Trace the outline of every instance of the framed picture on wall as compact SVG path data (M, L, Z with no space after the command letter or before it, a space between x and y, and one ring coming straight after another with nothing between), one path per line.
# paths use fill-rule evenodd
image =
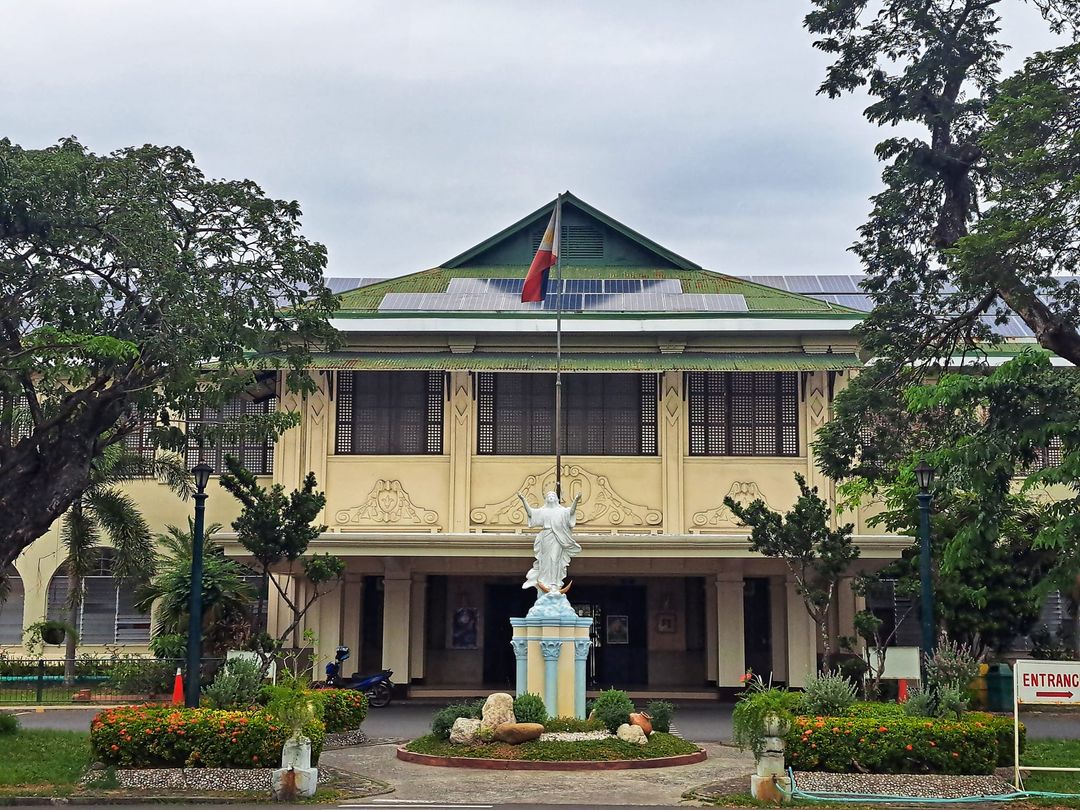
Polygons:
M677 619L675 613L671 611L664 611L658 613L656 617L656 632L662 634L672 634L676 632L676 623Z
M614 614L606 616L606 644L611 645L629 645L629 636L628 615L623 615Z
M451 647L457 649L476 649L478 645L478 618L479 610L475 607L463 607L456 610L453 615L453 622L451 630Z

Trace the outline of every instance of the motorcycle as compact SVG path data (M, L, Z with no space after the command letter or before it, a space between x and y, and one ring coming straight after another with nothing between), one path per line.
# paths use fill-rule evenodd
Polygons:
M350 657L349 647L341 646L335 650L335 661L327 664L325 688L333 688L350 689L361 692L366 696L371 707L381 708L391 704L393 685L391 678L394 671L386 669L374 675L362 676L355 672L349 679L341 675L342 664Z

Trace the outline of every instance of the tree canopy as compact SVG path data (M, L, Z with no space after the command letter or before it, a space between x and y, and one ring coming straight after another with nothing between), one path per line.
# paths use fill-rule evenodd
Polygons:
M45 149L24 149L3 138L0 153L0 568L49 528L88 485L94 460L147 419L154 423L151 439L160 446L181 449L186 439L171 417L205 405L217 405L249 388L260 371L284 366L289 386L303 390L312 384L303 367L309 351L334 339L327 319L337 304L322 279L326 249L302 236L298 203L269 198L255 182L207 179L184 148L146 145L98 156L72 138ZM250 430L279 431L293 423L295 416L275 413Z

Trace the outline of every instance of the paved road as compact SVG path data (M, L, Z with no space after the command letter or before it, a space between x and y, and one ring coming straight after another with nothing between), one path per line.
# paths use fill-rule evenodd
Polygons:
M628 805L564 804L486 804L478 802L474 803L437 803L395 800L383 798L339 804L335 807L347 810L355 810L355 808L382 808L382 810L416 810L421 807L430 810L502 810L538 810L542 808L557 807L561 810L614 810ZM285 805L270 801L245 803L245 807L266 805L272 806L277 810L311 810L312 805ZM216 805L208 804L197 804L198 810L236 810L237 804ZM131 810L162 810L163 804L143 804L141 805L124 805ZM115 805L79 805L85 807L115 810ZM650 805L654 808L683 808L687 805Z
M363 728L370 737L392 740L410 739L428 733L431 716L445 701L414 701L399 701L386 708L371 710ZM699 742L730 742L732 733L731 720L731 705L710 701L682 701L674 721L678 732L687 739ZM1027 727L1029 738L1047 738L1080 739L1080 715L1024 712L1022 718ZM63 710L50 709L43 712L20 714L20 720L26 728L45 728L65 730L86 730L96 710L90 709Z

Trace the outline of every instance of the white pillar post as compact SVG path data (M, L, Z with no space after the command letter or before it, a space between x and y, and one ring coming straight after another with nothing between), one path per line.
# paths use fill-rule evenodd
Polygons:
M805 687L807 677L815 672L817 668L816 655L817 651L816 636L816 627L807 610L802 596L797 592L794 580L790 578L786 581L787 602L788 686Z
M411 678L409 666L410 638L411 621L410 617L412 581L410 574L388 574L384 578L383 611L382 667L394 671L393 680L398 684L407 685Z
M717 685L721 687L741 687L741 678L746 671L745 656L744 610L744 584L741 560L727 560L728 565L716 578L716 617L718 656L718 674Z
M410 614L410 642L409 665L410 680L416 681L424 679L426 644L426 610L428 578L426 574L412 574L412 580Z

